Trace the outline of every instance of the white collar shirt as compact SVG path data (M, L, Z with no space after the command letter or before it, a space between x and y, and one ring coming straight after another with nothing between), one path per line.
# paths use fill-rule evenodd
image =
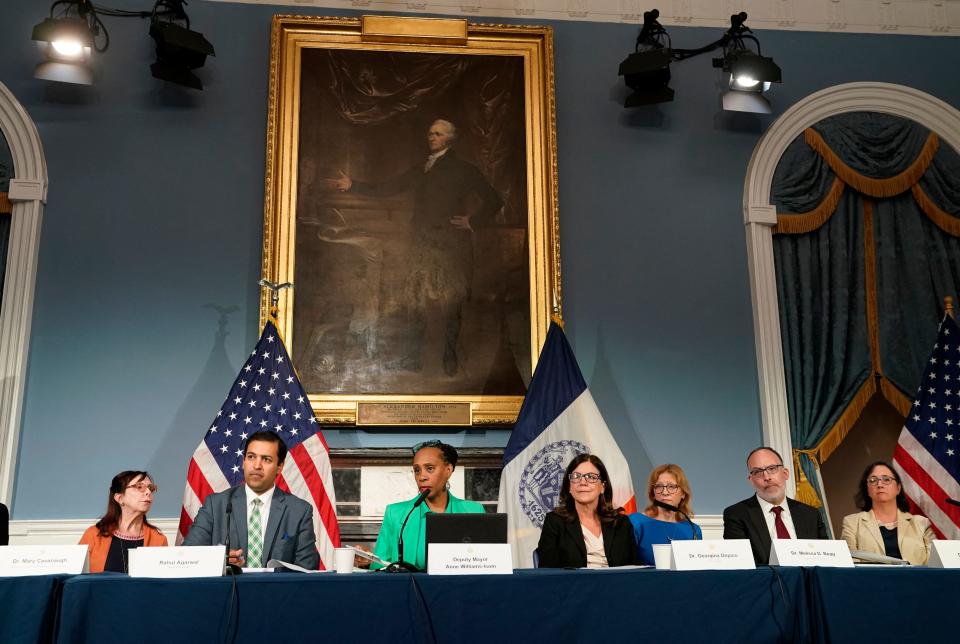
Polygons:
M425 163L424 168L424 173L429 172L438 159L444 155L450 148L445 148L437 152L429 154Z
M775 506L757 495L757 499L764 517L768 531L772 540L777 538L775 523L776 514L770 510ZM796 539L796 533L786 496L779 505L783 510L781 517L789 533L791 538Z
M249 529L249 521L253 508L252 504L254 499L259 498L263 504L260 511L261 517L261 524L264 536L268 522L272 498L277 487L275 485L262 494L258 495L245 483L246 503L247 529Z

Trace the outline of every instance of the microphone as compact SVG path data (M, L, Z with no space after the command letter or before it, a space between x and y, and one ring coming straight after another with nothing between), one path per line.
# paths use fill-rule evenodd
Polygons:
M430 491L429 489L426 489L420 493L413 506L414 509L423 503L429 495Z
M655 506L680 514L690 526L693 541L698 539L694 525L690 517L677 506L654 499L653 502Z
M238 565L229 563L230 550L232 507L232 503L236 493L237 487L231 489L228 495L226 510L225 509L226 519L225 558L225 568L226 574L231 575L241 574L242 570Z
M949 498L945 498L945 501L949 504L956 506L960 506L960 500L957 500Z
M397 548L398 554L398 561L383 570L393 572L408 571L413 572L418 570L414 565L404 561L404 557L403 552L404 548L403 539L403 532L406 524L415 509L417 509L426 499L430 492L429 488L420 493L401 525L399 533L398 544Z

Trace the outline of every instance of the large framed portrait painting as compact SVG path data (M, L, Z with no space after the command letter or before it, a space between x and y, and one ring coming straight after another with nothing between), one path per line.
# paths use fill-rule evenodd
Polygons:
M514 422L551 318L561 314L557 213L556 156L551 30L542 27L469 25L464 21L369 16L361 19L276 16L273 22L264 232L263 277L275 282L293 282L294 288L282 291L275 317L321 422L366 425L477 425ZM262 319L270 313L266 294L261 307Z

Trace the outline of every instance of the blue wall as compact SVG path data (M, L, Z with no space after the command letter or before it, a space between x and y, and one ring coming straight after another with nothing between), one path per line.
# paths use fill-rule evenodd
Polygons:
M105 18L113 44L99 59L93 88L60 87L31 78L39 54L29 39L31 27L45 16L46 4L28 0L7 0L0 30L0 80L19 98L37 124L47 155L50 189L43 228L22 436L13 511L16 519L91 517L102 511L110 476L123 468L148 467L162 488L152 516L177 516L187 462L258 334L258 307L270 17L288 8L194 2L189 7L193 25L214 43L218 55L202 70L204 93L182 91L151 79L152 44L144 21ZM783 67L785 83L770 93L776 114L766 117L720 115L709 55L673 65L676 102L633 112L624 110L616 67L634 45L635 26L562 22L555 26L564 304L567 332L599 406L628 457L641 487L651 464L674 460L685 466L694 486L694 508L709 514L748 494L742 456L761 439L741 199L745 167L760 135L779 113L813 91L842 82L878 80L914 86L954 105L960 104L960 50L956 39L777 32L759 33L765 50ZM331 446L410 445L414 437L383 432L327 431ZM457 445L503 446L509 435L506 431L471 431L450 436ZM718 29L670 29L675 47L694 47L717 38ZM149 1L113 0L119 8L144 8ZM221 317L216 308L238 307Z

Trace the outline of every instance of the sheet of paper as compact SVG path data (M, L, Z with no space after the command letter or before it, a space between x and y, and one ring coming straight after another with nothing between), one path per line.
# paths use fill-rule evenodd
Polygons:
M332 572L328 570L309 570L295 564L281 561L276 559L272 559L267 562L267 567L271 569L276 568L283 568L294 571L311 574L314 573L319 573Z
M391 562L385 560L370 552L365 551L357 548L353 546L352 548L356 555L373 562L375 562L384 566L388 566Z

